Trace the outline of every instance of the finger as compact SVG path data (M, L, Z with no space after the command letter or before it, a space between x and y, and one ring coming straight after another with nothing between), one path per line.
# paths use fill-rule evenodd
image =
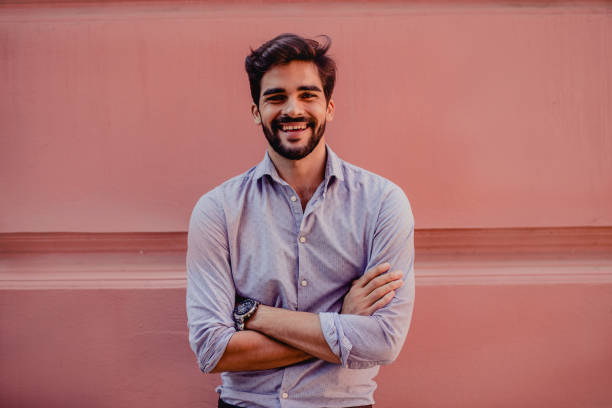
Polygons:
M372 315L373 313L389 304L395 296L395 292L391 291L374 303L369 309L369 315Z
M373 304L388 293L397 289L403 286L404 282L400 279L389 282L372 291L368 296L370 303Z
M399 280L401 279L403 275L401 271L397 270L395 271L380 275L371 280L365 287L366 291L370 293L376 289L392 281Z
M386 262L373 267L373 268L369 269L361 278L357 279L361 286L366 286L371 280L390 269L390 263Z

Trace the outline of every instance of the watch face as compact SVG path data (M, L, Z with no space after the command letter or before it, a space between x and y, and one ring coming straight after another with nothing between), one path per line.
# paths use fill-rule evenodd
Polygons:
M236 311L235 311L237 315L243 315L250 311L253 307L254 307L255 303L252 299L245 299L245 300L239 303L236 307Z

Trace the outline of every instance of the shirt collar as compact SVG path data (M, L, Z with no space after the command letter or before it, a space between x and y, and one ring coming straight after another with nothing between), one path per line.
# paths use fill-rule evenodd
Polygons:
M325 175L326 186L331 181L333 177L341 181L345 180L344 179L344 175L342 171L341 160L332 150L328 145L326 145L327 155L327 159Z
M336 155L328 145L326 145L327 157L325 172L325 177L324 179L326 188L333 177L339 180L344 180L340 158ZM254 178L257 180L261 178L265 175L267 175L277 182L283 184L287 184L279 175L272 161L269 156L269 153L266 151L264 158L256 167L254 173Z

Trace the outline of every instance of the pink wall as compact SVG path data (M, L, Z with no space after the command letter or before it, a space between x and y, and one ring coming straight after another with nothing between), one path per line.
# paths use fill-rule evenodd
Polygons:
M283 31L332 35L340 71L335 96L337 114L328 131L330 145L347 160L388 177L403 187L412 203L417 222L417 297L413 325L399 360L380 371L377 406L452 407L612 407L612 183L612 7L609 2L589 2L487 1L338 1L177 2L149 1L22 1L0 4L0 407L126 407L215 406L218 375L201 375L188 344L184 305L184 233L193 204L203 192L260 161L266 145L260 131L249 118L249 90L242 66L247 49ZM93 232L89 234L56 234L61 231Z
M423 286L418 289L418 301L412 328L400 357L394 364L383 368L377 379L379 386L375 395L378 407L474 407L479 408L608 407L612 400L612 347L612 330L609 314L612 307L612 287L554 285L535 288L528 286ZM0 324L2 328L10 327L11 333L0 336L2 359L0 366L0 406L5 407L161 407L216 407L214 388L219 382L219 376L200 374L188 344L183 304L184 290L91 291L0 291ZM76 307L88 313L74 313Z
M612 15L610 5L554 6L437 5L366 2L287 4L264 1L256 5L211 3L174 5L147 2L49 6L5 6L0 9L0 196L0 232L35 231L183 231L196 198L213 186L259 162L264 152L264 138L249 117L249 91L242 63L249 46L256 46L278 32L293 31L309 35L328 33L334 38L333 52L340 67L336 96L337 118L329 128L329 142L343 158L384 175L400 184L411 198L419 228L612 225Z

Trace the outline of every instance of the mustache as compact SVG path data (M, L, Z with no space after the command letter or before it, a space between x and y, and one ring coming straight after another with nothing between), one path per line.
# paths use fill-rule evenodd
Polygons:
M315 122L313 119L309 119L303 116L298 117L282 116L272 122L276 126L277 126L281 124L294 123L305 123L309 126L313 126Z

